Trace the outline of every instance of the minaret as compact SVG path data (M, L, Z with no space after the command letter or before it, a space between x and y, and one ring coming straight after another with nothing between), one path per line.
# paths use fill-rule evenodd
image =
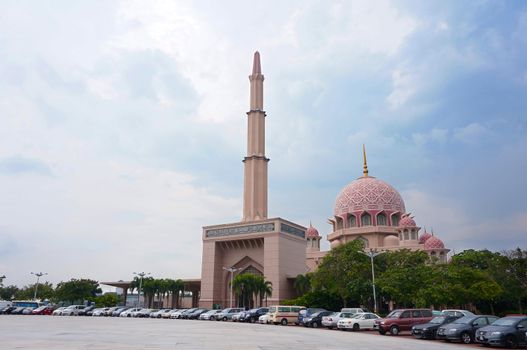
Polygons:
M366 154L365 146L363 143L363 177L368 177L368 170Z
M258 50L254 54L252 73L249 77L250 83L250 109L247 113L248 117L247 150L247 155L244 159L244 192L243 221L253 221L267 218L267 164L269 159L265 157L265 113L263 109L263 85L264 77L261 72L260 56Z

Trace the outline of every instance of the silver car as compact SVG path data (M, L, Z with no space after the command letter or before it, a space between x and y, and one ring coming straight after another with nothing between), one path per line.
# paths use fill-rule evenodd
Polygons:
M220 320L225 321L232 320L232 317L236 314L242 311L244 311L244 308L227 308L223 310L222 311L222 312L217 314L215 317L215 319L219 321Z
M322 325L330 329L337 328L338 321L344 318L349 318L353 315L351 313L343 312L336 312L332 314L327 316L322 317Z

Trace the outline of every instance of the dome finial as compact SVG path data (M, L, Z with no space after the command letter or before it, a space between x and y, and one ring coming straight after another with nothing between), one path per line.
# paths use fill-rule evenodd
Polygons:
M368 177L368 173L367 160L365 146L363 143L363 175L364 177Z

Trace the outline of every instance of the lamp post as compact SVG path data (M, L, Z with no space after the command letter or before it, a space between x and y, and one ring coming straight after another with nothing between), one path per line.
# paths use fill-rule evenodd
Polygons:
M140 302L141 293L142 287L142 282L143 278L147 275L150 275L150 273L141 272L139 273L133 272L133 274L139 276L140 280L140 282L138 290L138 299L137 306L139 306ZM144 304L143 302L143 306L144 308ZM144 300L143 301L144 303Z
M234 272L235 272L241 269L242 268L228 267L223 267L223 269L229 272L230 272L231 276L230 289L230 308L234 307L233 306L232 304L233 300L233 285L232 287L233 281L233 276Z
M37 273L32 272L30 273L36 276L37 276L37 282L36 280L34 295L33 300L36 300L37 293L39 282L40 277L45 276L43 275L48 275L48 273L39 272Z
M377 313L377 307L376 292L375 279L374 262L374 258L379 255L385 252L386 251L378 251L370 249L368 252L360 251L362 253L370 257L372 274L372 286L373 290L374 308L374 312Z

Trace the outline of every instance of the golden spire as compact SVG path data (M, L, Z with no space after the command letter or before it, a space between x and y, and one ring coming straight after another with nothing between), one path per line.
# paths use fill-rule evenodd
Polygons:
M363 143L363 175L364 177L368 177L368 173L367 160L365 146Z

